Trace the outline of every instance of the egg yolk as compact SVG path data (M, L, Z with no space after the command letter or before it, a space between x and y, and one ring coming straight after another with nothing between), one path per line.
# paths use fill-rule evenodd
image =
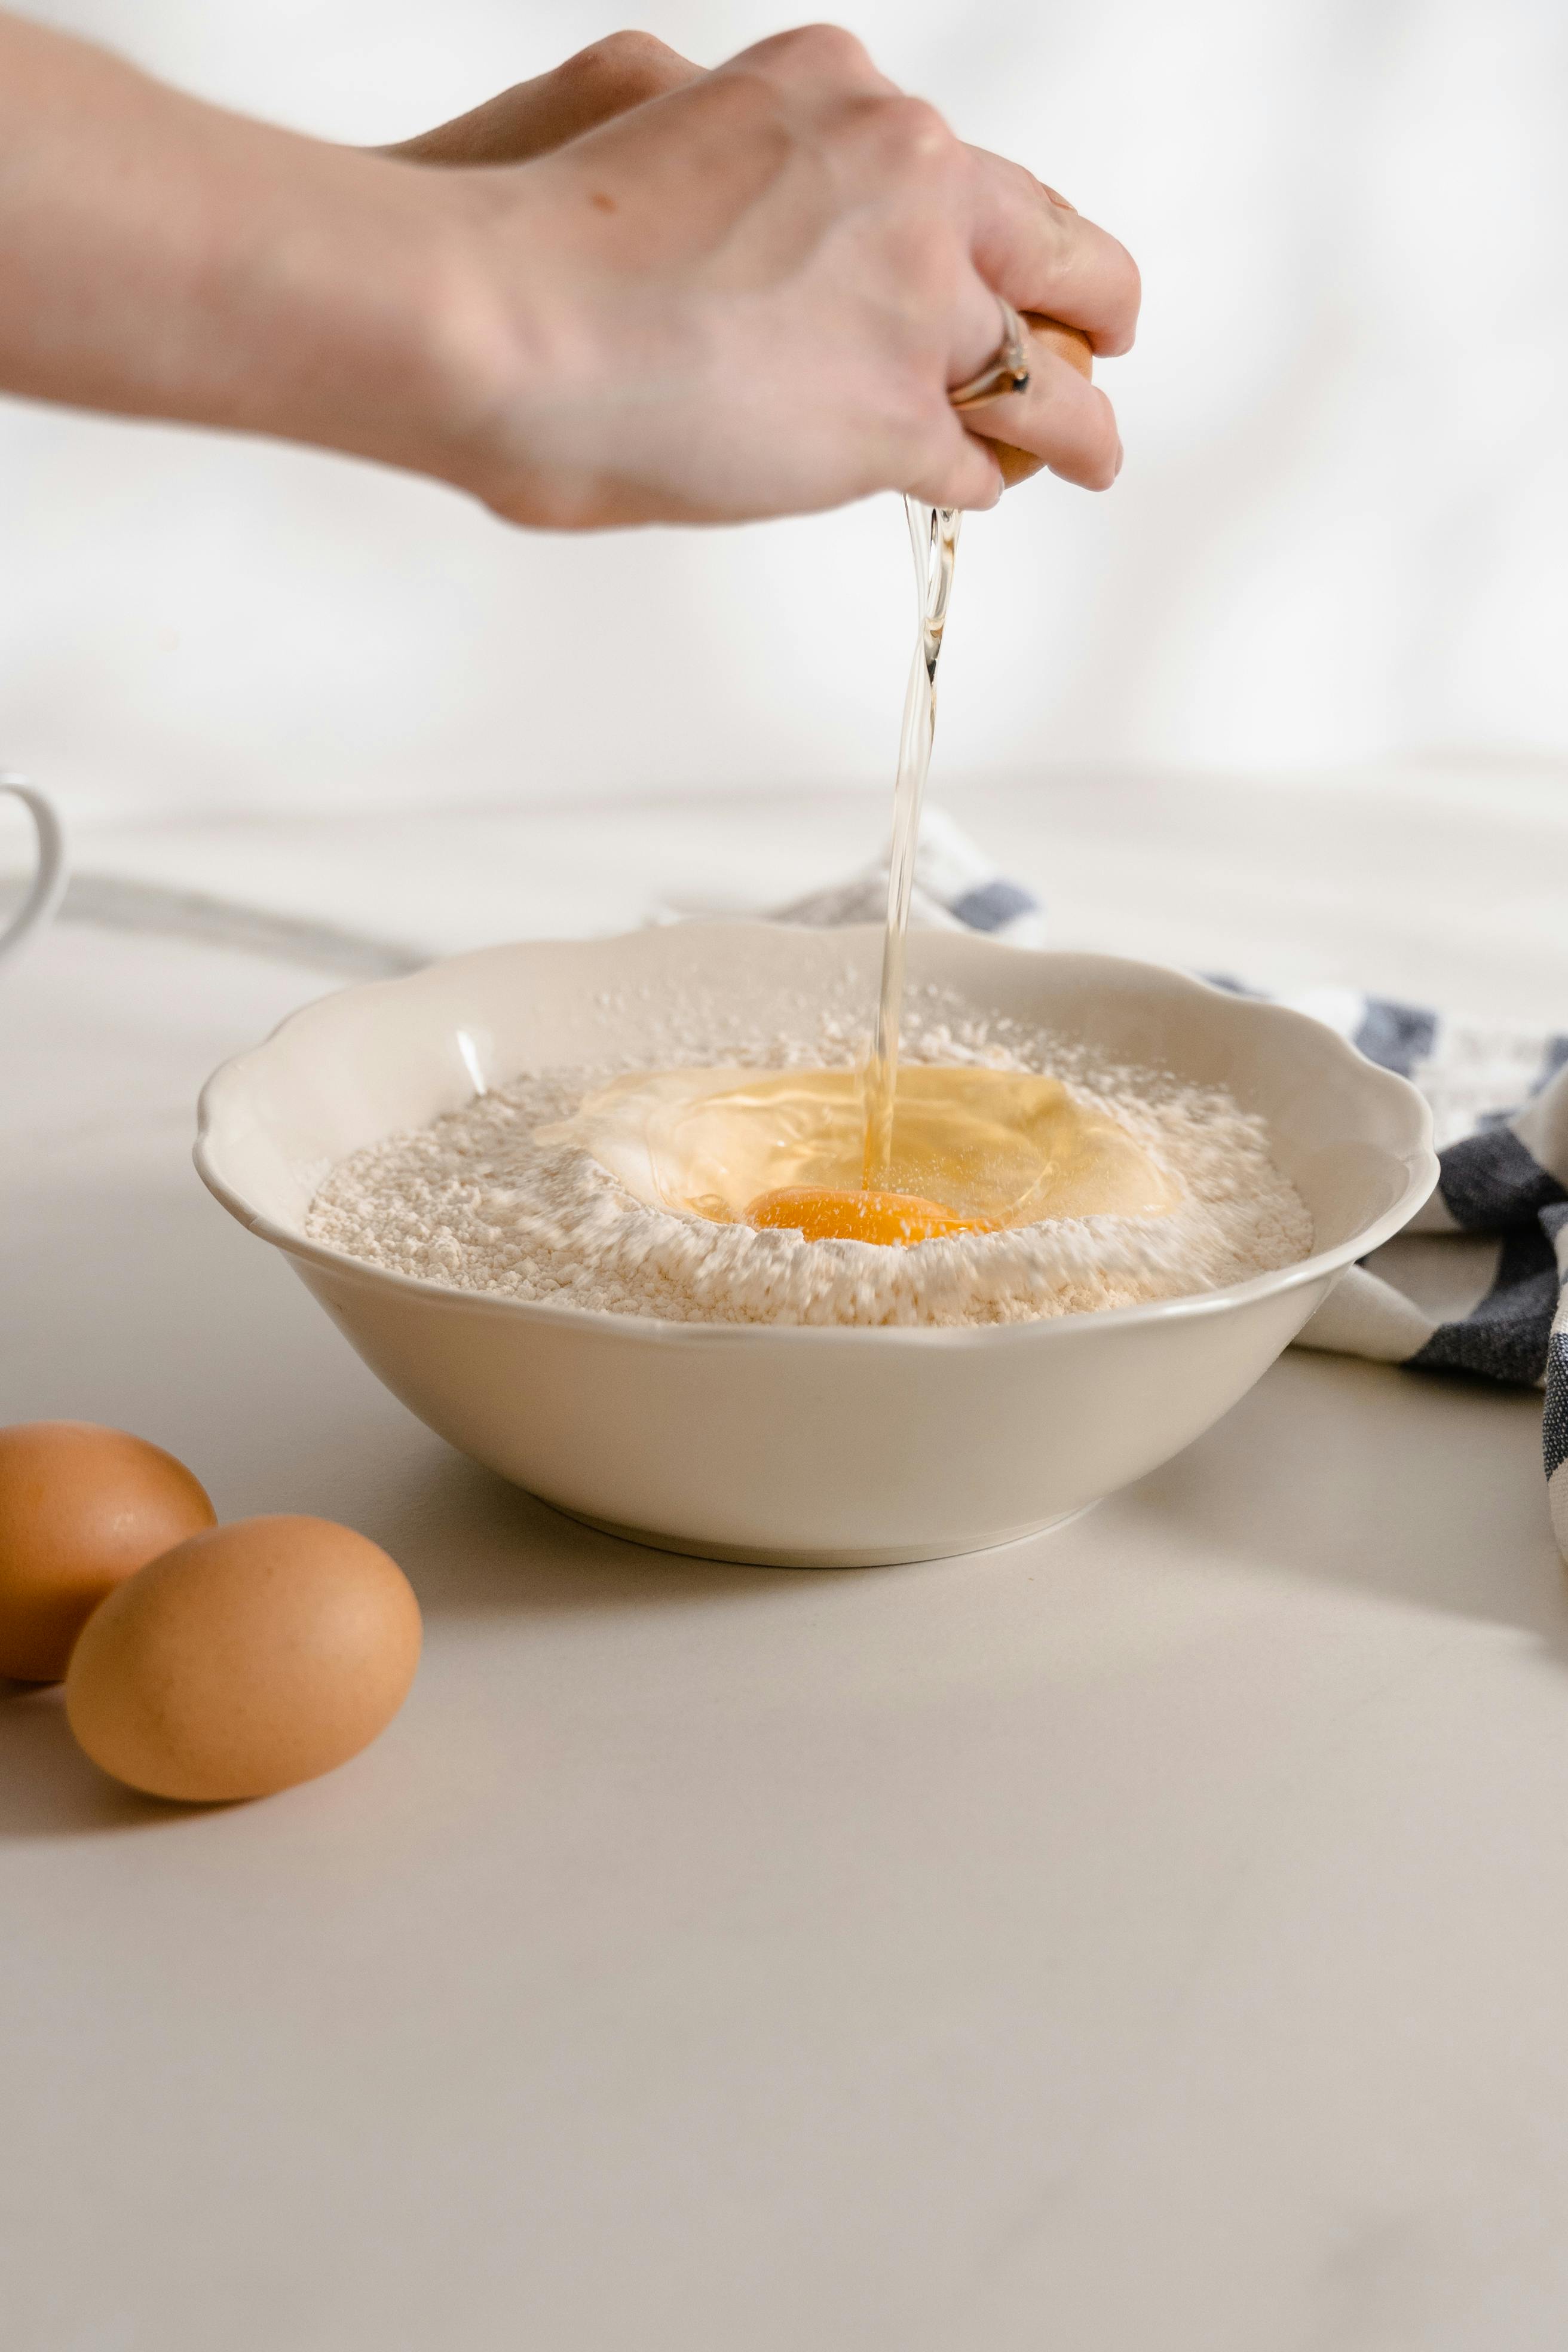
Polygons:
M875 1190L851 1191L823 1187L784 1187L762 1193L747 1206L743 1220L755 1227L796 1230L807 1240L848 1239L883 1245L905 1245L959 1233L999 1230L994 1221L963 1216L935 1201L910 1194Z
M843 1238L897 1247L950 1234L992 1232L1052 1218L1166 1215L1177 1203L1177 1188L1135 1135L1101 1104L1081 1098L1053 1076L987 1066L909 1064L899 1070L893 1109L890 1171L876 1186L862 1186L867 1113L863 1073L848 1067L726 1068L627 1072L586 1098L569 1118L536 1130L538 1143L584 1148L638 1200L687 1216L798 1232L807 1240Z

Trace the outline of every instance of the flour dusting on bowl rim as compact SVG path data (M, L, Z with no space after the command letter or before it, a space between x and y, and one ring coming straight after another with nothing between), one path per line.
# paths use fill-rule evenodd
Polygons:
M1256 1299L1289 1292L1341 1270L1399 1232L1429 1196L1436 1179L1429 1109L1409 1083L1371 1063L1337 1032L1291 1008L1237 994L1189 973L1126 958L1013 947L967 937L959 943L1011 960L1089 964L1114 974L1155 978L1173 990L1224 1006L1239 1027L1310 1032L1346 1067L1417 1111L1416 1130L1402 1155L1407 1180L1402 1195L1351 1236L1277 1268L1209 1289L1113 1307L1008 1321L963 1324L710 1322L514 1297L399 1272L323 1244L258 1209L219 1170L227 1101L251 1067L280 1040L343 997L394 999L422 988L432 977L516 951L508 948L483 949L434 962L416 972L335 990L285 1016L260 1044L222 1064L200 1092L195 1164L206 1188L244 1227L292 1258L331 1271L336 1279L374 1290L393 1289L437 1306L575 1328L612 1327L624 1338L666 1346L817 1345L957 1349L1067 1341L1088 1328L1159 1318L1204 1318ZM673 930L733 932L740 940L785 927L701 924L627 935L633 940L667 939ZM519 941L521 949L613 947L622 941ZM328 1156L314 1169L311 1194L340 1162ZM472 1046L465 1036L463 1063L474 1074ZM951 934L924 934L925 940L954 944ZM850 941L852 931L813 935Z

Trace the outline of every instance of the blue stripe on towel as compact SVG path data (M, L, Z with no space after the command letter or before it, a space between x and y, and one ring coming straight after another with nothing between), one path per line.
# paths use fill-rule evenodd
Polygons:
M1543 1459L1546 1475L1550 1479L1568 1456L1568 1332L1558 1331L1552 1338L1548 1362L1547 1392L1542 1432Z
M1023 915L1038 911L1040 902L1023 887L1005 879L996 879L971 889L949 903L949 913L967 927L985 934L998 930Z
M1507 1234L1491 1291L1463 1321L1441 1326L1427 1343L1408 1360L1414 1368L1469 1372L1512 1384L1534 1385L1545 1371L1551 1322L1557 1305L1559 1285L1554 1248L1538 1223L1532 1230Z
M1443 1151L1439 1188L1444 1202L1458 1225L1469 1230L1500 1231L1526 1228L1536 1229L1542 1211L1568 1200L1568 1190L1539 1165L1526 1146L1510 1128L1500 1126L1464 1138Z
M1432 1011L1378 998L1369 998L1353 1042L1358 1050L1369 1059L1407 1078L1418 1065L1430 1057L1436 1042L1438 1020Z
M1541 1093L1559 1070L1568 1064L1568 1035L1555 1034L1546 1040L1541 1068L1529 1091L1531 1097Z

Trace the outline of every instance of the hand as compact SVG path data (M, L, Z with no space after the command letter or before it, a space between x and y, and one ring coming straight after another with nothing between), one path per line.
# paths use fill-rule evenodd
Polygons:
M959 420L945 390L980 369L1001 339L996 295L1081 329L1100 353L1129 348L1138 311L1138 273L1123 248L1018 166L962 144L931 109L896 91L850 36L821 26L769 39L707 76L654 44L634 56L610 43L400 152L427 161L528 153L526 164L446 174L471 317L479 320L424 463L514 520L571 529L654 520L721 520L823 508L890 487L952 506L989 507L1002 484L988 437L1033 452L1064 478L1099 488L1115 478L1121 450L1110 404L1063 358L1040 350L1028 390Z
M822 26L773 38L708 74L644 37L619 36L434 132L382 153L348 150L220 111L0 7L0 391L313 443L449 479L517 521L578 528L650 520L723 520L818 509L890 487L949 505L991 505L1002 479L986 437L1033 453L1069 479L1101 488L1120 453L1110 404L1057 353L1041 352L1027 391L959 420L945 394L994 354L1002 333L996 295L1081 329L1099 352L1124 351L1136 323L1138 276L1124 250L1014 165L962 145L932 110L897 92L848 35Z

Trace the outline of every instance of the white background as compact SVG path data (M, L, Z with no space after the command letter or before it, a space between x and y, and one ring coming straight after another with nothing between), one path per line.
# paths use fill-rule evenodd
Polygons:
M1568 326L1568 12L1553 0L884 0L844 12L887 70L940 103L965 135L1017 154L1126 238L1145 270L1145 324L1136 353L1108 370L1130 454L1121 485L1101 500L1043 481L969 527L950 646L938 773L952 779L1089 767L1265 774L1394 761L1551 767L1568 756L1568 436L1562 394ZM734 531L574 540L515 533L447 489L312 453L0 403L0 759L59 789L76 816L498 803L592 793L844 783L887 787L910 623L905 534L891 500L826 519ZM187 88L322 135L370 142L404 135L555 60L615 22L584 0L512 7L493 0L76 0L34 12L112 42ZM789 20L742 0L658 0L642 21L702 62Z

